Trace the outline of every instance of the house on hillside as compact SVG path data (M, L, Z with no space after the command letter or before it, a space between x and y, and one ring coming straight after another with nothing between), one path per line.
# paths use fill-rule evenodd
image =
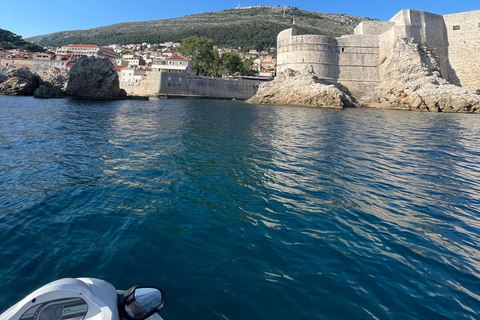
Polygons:
M44 69L48 69L54 67L61 69L66 69L67 65L73 58L69 55L51 54L45 53L37 53L33 55L34 67L36 67L36 71Z
M134 85L139 85L139 84L142 80L146 78L147 74L147 73L152 70L148 67L143 67L139 68L131 67L117 66L116 68L118 73L119 73L119 78L121 87L127 85L127 86Z
M146 62L142 57L138 56L134 56L126 58L124 55L124 60L128 62L128 65L133 66L142 66L146 64Z
M5 56L7 57L11 56L9 57L15 56L19 57L28 56L32 55L32 53L28 51L20 49L11 49L4 52L6 52Z
M192 67L188 60L182 56L177 54L167 58L155 61L152 65L152 70L160 72L177 73L191 74L192 70Z
M26 67L30 69L34 67L34 60L32 55L28 56L20 56L7 54L6 57L0 59L0 66L2 66L8 69L15 67L15 68Z

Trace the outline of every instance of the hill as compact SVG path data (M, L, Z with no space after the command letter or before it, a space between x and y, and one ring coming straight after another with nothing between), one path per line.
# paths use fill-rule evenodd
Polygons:
M146 43L160 43L170 41L179 42L184 38L191 36L207 37L214 40L215 45L223 46L261 49L265 47L275 46L277 34L282 30L292 27L293 20L300 34L316 34L334 36L339 36L352 33L355 26L362 21L372 19L340 14L330 14L305 11L297 8L269 7L258 7L256 8L241 8L186 16L179 18L138 22L123 23L84 30L64 31L30 38L26 39L43 46L58 46L78 43L102 45L115 44Z
M45 50L41 47L36 44L25 41L21 36L15 34L8 30L0 29L0 47L6 50L20 48L28 51L35 52L44 52Z

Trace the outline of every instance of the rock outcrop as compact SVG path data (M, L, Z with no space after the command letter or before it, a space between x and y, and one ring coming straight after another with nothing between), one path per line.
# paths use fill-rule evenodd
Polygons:
M480 112L480 95L476 93L454 85L442 78L439 71L437 60L431 51L414 42L400 37L395 43L394 53L381 75L381 81L375 91L375 100L368 106L380 108L448 112Z
M115 68L108 58L100 59L101 58L83 56L71 69L69 76L68 85L65 94L70 97L82 99L105 99L107 100L126 99L126 91L119 88L119 78Z
M34 93L34 97L37 98L45 99L56 98L63 98L64 94L62 90L58 87L51 84L47 82L41 85L40 86Z
M67 69L61 69L54 67L51 68L47 70L37 72L37 75L41 78L44 83L50 83L52 86L57 87L64 91L66 90L68 82L69 77L69 73Z
M1 83L0 84L0 94L9 95L33 95L35 91L40 85L42 81L40 77L36 75L31 73L29 69L25 67L11 69L7 73L7 80Z
M287 105L294 106L324 107L337 108L342 108L348 106L355 106L351 98L337 87L331 84L322 83L315 75L311 66L308 66L301 72L288 69L278 75L273 81L267 82L261 84L255 96L245 102L255 104Z
M34 97L37 98L49 99L50 98L60 98L64 97L64 91L67 87L69 70L52 67L50 69L38 72L37 75L42 79L43 83L34 93Z

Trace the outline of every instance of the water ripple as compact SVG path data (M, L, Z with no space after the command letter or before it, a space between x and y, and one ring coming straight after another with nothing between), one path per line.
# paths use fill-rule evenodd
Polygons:
M3 262L0 266L0 309L4 309L40 285L60 277L94 276L106 279L122 289L138 283L161 286L170 298L162 314L166 319L471 319L480 318L480 249L480 151L478 118L473 115L439 114L361 109L333 110L281 107L263 107L220 101L167 100L102 102L65 100L48 101L0 96L0 246Z

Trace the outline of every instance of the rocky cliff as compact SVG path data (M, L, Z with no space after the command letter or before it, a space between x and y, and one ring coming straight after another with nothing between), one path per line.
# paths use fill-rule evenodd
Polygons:
M81 99L104 99L109 100L124 99L127 97L125 90L119 88L119 78L115 68L108 58L104 58L102 59L91 56L84 56L70 69L68 84L65 94L68 96Z
M60 98L64 97L64 91L66 90L68 81L69 74L68 70L53 67L47 70L40 71L36 74L44 81L34 93L34 98L41 98L45 99L52 98Z
M441 77L436 58L431 51L417 43L403 38L398 38L395 43L393 56L387 60L387 64L381 76L381 83L376 87L374 100L367 105L371 107L396 109L450 112L480 112L480 95L475 92L451 84Z
M65 90L66 90L69 77L69 71L66 69L61 69L54 67L50 68L50 69L37 72L37 75L46 83L50 83L52 86L57 87L64 91Z
M256 104L287 105L298 106L341 108L348 106L355 106L351 98L334 85L323 83L315 77L312 66L309 66L300 72L288 69L278 75L273 81L262 83L259 88L255 96L248 100L247 103Z
M9 95L33 95L35 91L40 85L42 81L40 77L36 75L31 73L28 68L24 67L11 69L7 73L7 79L0 83L0 94Z

